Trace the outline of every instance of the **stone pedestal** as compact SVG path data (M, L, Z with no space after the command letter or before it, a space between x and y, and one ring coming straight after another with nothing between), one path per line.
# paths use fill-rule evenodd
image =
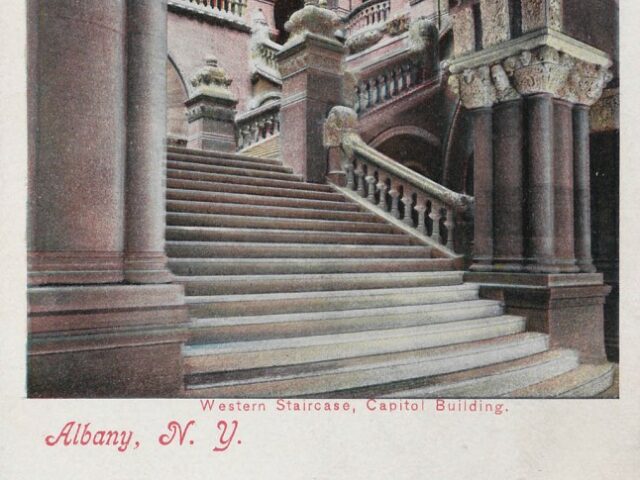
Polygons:
M331 108L342 103L342 61L346 50L332 35L339 26L339 19L335 13L324 8L308 5L292 15L286 26L292 35L277 56L278 67L282 78L282 101L280 115L282 128L281 139L283 161L308 182L323 182L327 173L326 151L322 143L323 124Z
M189 133L187 147L193 149L212 150L226 152L235 152L237 147L235 128L235 117L238 100L228 88L232 81L218 64L217 58L210 56L206 60L206 65L192 77L191 82L193 89L189 99L185 103L188 111Z
M158 283L170 281L164 257L164 192L163 188L166 37L166 7L162 1L111 2L62 0L54 2L38 2L29 9L29 69L35 89L29 91L29 111L33 125L29 163L29 286L28 383L30 396L63 397L122 396L171 396L179 394L182 384L180 348L185 339L182 327L188 322L181 285L133 285L125 283Z
M465 274L465 281L481 283L481 296L502 301L505 305L506 313L527 317L527 330L549 334L550 348L571 348L580 352L581 363L598 363L605 362L603 309L606 297L611 289L605 285L601 274L539 274L475 273Z

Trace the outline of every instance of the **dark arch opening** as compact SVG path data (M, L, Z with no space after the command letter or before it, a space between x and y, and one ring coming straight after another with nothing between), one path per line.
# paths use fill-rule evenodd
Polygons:
M413 135L402 134L391 137L376 147L377 150L420 174L437 182L441 181L441 171L440 152L438 148L424 139Z
M279 33L276 41L281 44L285 44L290 34L285 30L284 26L286 22L294 12L304 7L304 0L277 0L274 6L274 20L275 26Z

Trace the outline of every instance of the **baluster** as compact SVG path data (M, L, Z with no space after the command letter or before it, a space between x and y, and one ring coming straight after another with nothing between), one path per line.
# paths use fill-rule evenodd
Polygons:
M403 74L402 69L402 67L397 67L395 68L396 80L397 84L396 93L399 93L403 91L405 87Z
M454 219L453 210L451 207L447 207L445 211L446 215L444 225L446 229L446 233L447 237L446 242L446 247L453 251L454 251Z
M350 190L355 190L355 189L354 166L352 161L347 160L347 162L343 164L343 169L345 170L346 174L346 183L347 183L346 187Z
M422 195L417 195L416 201L416 205L414 206L414 210L416 210L418 214L417 230L424 235L427 235L426 222L427 199Z
M356 167L354 171L356 178L356 186L357 186L356 190L358 194L362 197L366 197L365 188L365 184L364 180L365 174L364 167L361 161L356 162Z
M376 181L374 169L372 167L368 167L368 174L365 179L367 183L367 200L371 203L375 205L376 204L375 195L375 190L377 179Z
M360 101L359 99L360 112L366 110L368 102L368 97L367 86L366 82L362 82L359 88Z
M391 187L389 191L389 195L391 196L391 208L390 213L394 218L398 219L400 218L399 203L398 205L400 195L399 188L398 190L397 185L392 182Z
M360 88L356 86L355 90L354 109L354 110L356 113L360 113L361 108L360 107Z
M256 143L259 139L259 130L258 126L256 122L253 122L250 127L251 131L251 143Z
M397 92L397 86L395 72L393 71L388 71L386 74L387 78L389 79L388 82L389 97L393 97Z
M367 81L368 87L368 102L367 106L372 108L375 104L375 79L370 79Z
M386 212L388 210L387 199L386 197L388 189L387 182L387 177L383 176L380 171L378 176L379 180L376 186L379 192L378 207Z
M378 77L379 95L379 102L381 103L388 98L387 87L387 82L386 77L382 74Z
M404 224L410 227L414 227L412 212L413 202L413 191L405 186L403 189L403 195L401 200L404 206L404 214L402 219Z
M405 64L401 66L403 74L406 89L413 87L413 84L411 76L411 64Z
M431 238L438 243L442 243L441 236L440 227L441 211L441 207L439 204L432 200L431 205L431 209L428 217L432 220L432 231Z

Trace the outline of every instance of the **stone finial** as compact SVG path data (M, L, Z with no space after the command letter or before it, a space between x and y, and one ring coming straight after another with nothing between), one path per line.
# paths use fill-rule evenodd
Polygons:
M432 20L426 17L420 17L410 23L408 37L409 45L412 52L418 53L422 53L437 46L438 33L438 29Z
M329 38L333 40L336 32L341 26L341 20L335 12L319 5L320 1L315 4L306 3L304 8L295 12L285 24L285 29L291 34L289 39L285 45L295 43L305 36L310 33Z
M205 60L205 65L193 75L190 82L193 88L192 98L198 96L202 95L233 101L237 100L233 93L228 88L232 82L223 68L219 66L217 58L212 55L208 55Z
M350 108L342 106L334 106L331 110L324 125L324 130L323 141L326 148L342 146L346 134L355 133L358 119L356 112Z

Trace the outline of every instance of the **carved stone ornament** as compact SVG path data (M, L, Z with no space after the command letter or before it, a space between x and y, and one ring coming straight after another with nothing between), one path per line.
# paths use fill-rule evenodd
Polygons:
M426 17L419 17L410 24L408 36L409 46L412 52L421 54L431 49L436 48L438 40L438 29L432 20Z
M374 27L372 28L360 31L348 38L345 44L351 54L362 51L376 44L383 36L383 31L379 28Z
M356 99L356 88L358 81L357 75L350 70L345 70L344 72L342 84L342 99L344 104L349 107L353 107L355 103Z
M581 61L576 61L568 77L568 81L562 93L565 98L574 103L590 106L596 103L600 98L605 87L612 80L612 75L608 68L593 64Z
M191 98L202 95L236 102L236 98L228 87L231 85L232 81L227 75L225 70L218 66L218 61L214 56L210 55L205 59L206 65L202 68L192 77L190 82L193 88Z
M295 12L285 24L285 30L291 34L285 45L296 43L308 33L312 33L321 36L334 39L336 30L340 28L342 24L340 19L336 13L321 6L318 6L307 3L305 7Z
M498 102L502 102L519 99L520 95L511 84L510 80L504 68L501 64L496 64L491 67L491 77L495 87L496 99Z
M548 93L560 97L575 61L572 57L548 46L543 46L530 51L526 50L515 56L510 57L502 63L508 74L513 75L515 88L522 95L526 95L542 93Z
M350 108L342 106L334 106L331 110L324 125L324 131L323 140L324 146L328 148L333 147L338 147L342 145L345 139L345 135L356 132L358 117L355 111Z
M591 132L604 132L617 130L620 128L619 121L619 88L605 90L600 100L593 105L590 110Z
M408 30L411 21L409 13L402 13L396 15L387 21L385 28L387 33L391 36L396 36L401 34Z
M491 107L496 100L496 90L492 82L491 71L488 66L482 66L475 69L468 69L458 76L459 82L459 91L462 104L468 109L473 109L487 107Z

